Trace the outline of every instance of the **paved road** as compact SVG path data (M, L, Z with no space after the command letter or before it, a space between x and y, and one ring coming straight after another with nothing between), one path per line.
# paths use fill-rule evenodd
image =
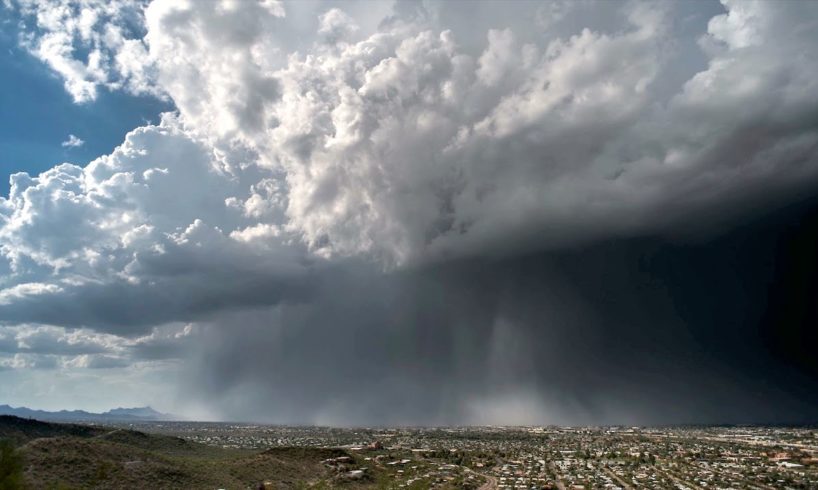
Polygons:
M553 461L548 462L550 468L554 474L554 478L556 486L557 486L558 490L566 490L566 488L564 484L560 479L558 475L560 475L559 474Z
M487 474L475 471L465 466L461 467L466 471L464 472L470 473L484 477L487 481L482 486L477 489L480 490L497 490L498 488L497 484L498 482L496 478Z
M688 481L683 480L672 473L667 471L656 469L656 472L659 473L672 480L676 483L683 486L685 488L697 490L704 490L703 488Z
M617 475L609 468L605 466L602 466L603 471L604 471L613 479L617 482L626 490L631 490L632 486L628 484Z
M497 485L497 478L492 476L480 473L480 475L487 479L486 483L485 483L477 490L497 490L498 486Z

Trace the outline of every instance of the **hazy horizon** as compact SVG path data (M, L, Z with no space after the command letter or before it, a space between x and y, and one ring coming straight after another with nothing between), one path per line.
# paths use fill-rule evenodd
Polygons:
M425 429L495 428L547 428L570 429L599 428L646 429L708 427L818 427L818 420L789 422L785 421L765 422L761 421L744 423L726 422L699 423L694 421L665 424L651 424L647 425L615 423L596 425L592 424L580 425L538 424L485 424L411 425L398 424L342 425L319 425L307 422L302 423L294 422L286 423L266 422L257 420L223 419L191 419L163 413L163 417L154 419L148 418L122 419L110 418L107 422L120 423L128 422L136 425L167 424L228 424L291 427L342 429ZM109 411L154 408L149 406L141 407L113 407L100 412L90 412L80 409L65 408L57 410L44 410L33 407L21 407L12 407L12 409L24 409L52 414L63 412L83 412L96 416L106 416ZM69 417L53 418L47 416L39 419L45 421L106 423L105 419L73 419ZM8 415L21 416L8 413L0 413L0 415Z

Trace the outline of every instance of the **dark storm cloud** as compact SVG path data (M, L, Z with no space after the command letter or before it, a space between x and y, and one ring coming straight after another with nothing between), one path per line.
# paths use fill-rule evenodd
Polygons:
M239 274L237 270L217 272L193 272L155 280L150 286L132 284L122 281L65 286L58 291L28 296L9 304L0 305L0 315L4 324L37 323L70 327L88 327L98 331L129 336L150 332L153 326L171 322L197 320L219 311L267 305L281 301L299 301L310 294L312 278L307 274L270 275L268 271L245 271Z
M784 202L813 189L818 178L818 119L812 46L816 39L808 24L815 8L805 4L731 3L694 8L684 4L557 4L519 3L519 13L487 2L476 8L472 24L454 15L448 4L398 5L394 16L374 35L362 32L352 15L330 8L317 19L317 30L331 34L336 43L306 46L309 56L289 56L286 65L266 62L280 48L266 32L286 19L286 8L273 2L240 12L155 1L145 11L146 36L138 44L149 49L154 80L178 106L179 115L165 115L159 125L134 129L119 148L83 167L63 163L38 176L14 174L9 197L0 201L0 265L6 272L0 284L0 321L82 326L126 334L145 333L155 324L204 319L218 311L275 304L308 296L314 263L344 261L349 255L393 269L472 258L503 257L583 246L595 241L652 234L681 235L720 228L767 205ZM254 81L276 79L275 94L260 94ZM75 37L83 33L58 23L41 27ZM481 39L459 43L457 35L469 35L469 24ZM48 2L30 8L32 14L50 11ZM238 27L251 20L247 33Z
M312 302L225 316L204 328L205 344L188 371L191 403L202 402L225 418L279 422L356 425L492 423L629 424L780 422L815 422L816 364L801 342L811 338L800 315L815 315L815 308L802 303L817 290L790 277L798 272L800 259L809 259L818 228L818 200L790 208L705 243L675 243L654 237L605 242L578 250L491 261L470 261L389 275L343 272L327 282ZM801 304L801 310L771 306L782 297ZM798 258L788 258L784 250L801 249Z
M801 420L815 408L816 370L800 340L815 338L804 326L816 315L807 306L813 278L777 248L783 239L807 258L811 230L788 238L787 220L813 219L805 207L728 234L775 207L815 195L818 177L818 68L815 2L645 3L479 3L467 17L449 3L399 3L390 14L328 5L306 22L306 41L278 38L293 31L312 8L269 1L238 9L155 0L139 11L138 39L97 34L117 27L119 16L99 5L95 23L87 27L51 1L19 8L38 28L25 47L58 72L77 101L93 99L99 86L156 94L173 101L178 112L130 133L120 147L83 167L65 162L37 176L14 174L8 199L0 199L0 322L21 332L0 337L0 348L15 356L0 365L24 369L36 350L71 366L110 369L134 363L184 359L186 376L180 403L214 407L223 417L318 423L638 423ZM33 323L78 331L72 342L30 336ZM105 65L94 67L72 57L73 43L97 50ZM89 341L92 331L112 336Z

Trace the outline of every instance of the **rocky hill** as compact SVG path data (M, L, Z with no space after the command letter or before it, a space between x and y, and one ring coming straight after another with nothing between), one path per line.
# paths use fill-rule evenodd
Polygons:
M217 448L188 441L180 438L131 430L38 421L11 416L0 416L0 439L11 442L23 462L23 488L37 489L54 488L67 489L204 488L254 489L261 488L303 488L318 485L321 489L341 485L348 489L374 484L372 477L349 482L343 475L357 471L358 463L354 456L341 449L305 448L277 448L264 451ZM325 461L338 458L348 461L342 471Z

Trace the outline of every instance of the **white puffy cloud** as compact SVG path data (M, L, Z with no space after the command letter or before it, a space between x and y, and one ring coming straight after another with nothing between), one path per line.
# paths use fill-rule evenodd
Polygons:
M22 369L32 367L54 369L95 368L104 369L137 366L147 363L169 362L181 356L185 351L187 342L196 336L197 332L194 324L182 324L173 323L153 327L149 334L127 338L117 335L98 332L86 328L68 329L57 326L33 324L24 324L6 327L0 330L0 359L6 359L2 363L7 369Z
M7 352L21 352L37 354L58 355L74 355L107 353L116 351L120 349L120 339L116 336L79 329L71 331L67 331L59 327L40 325L19 325L12 327L7 327L0 335L0 350Z
M61 145L63 147L69 147L69 148L82 146L85 142L85 141L70 133L68 139L62 142Z
M525 247L556 246L606 235L640 233L665 229L711 207L730 202L760 186L768 187L773 174L775 191L787 192L813 178L815 166L793 163L813 159L816 133L797 121L806 118L814 104L812 38L808 25L788 30L778 18L798 19L793 13L748 14L727 23L733 11L712 19L701 43L713 45L707 70L691 73L681 93L668 99L664 88L654 84L674 58L672 6L633 3L622 8L623 23L607 32L586 29L543 45L517 42L509 30L488 31L486 49L477 59L461 51L453 34L426 23L396 23L359 42L327 48L318 44L310 54L290 57L287 66L274 73L281 86L281 97L264 108L268 127L239 127L240 142L258 152L260 164L283 170L287 186L287 228L301 235L314 251L325 256L367 254L395 264L453 255L503 252L509 243ZM729 35L740 30L757 32L766 42L738 47ZM739 144L752 124L767 126L755 147ZM765 3L762 10L787 10L789 6ZM766 107L781 117L766 118ZM763 98L765 109L749 102ZM782 52L797 53L800 59L784 56ZM200 127L195 113L190 125ZM772 33L789 30L784 38ZM727 147L732 157L722 158Z
M55 293L61 292L62 289L59 285L47 283L21 283L4 289L0 293L0 304L9 304L13 302L30 296L34 296L42 294Z
M128 366L129 362L125 359L117 357L105 355L94 355L84 354L75 357L65 362L65 367L72 368L101 369L105 369L120 368Z
M172 115L166 115L160 125L135 129L115 151L82 167L65 163L34 177L24 173L12 175L10 197L0 199L0 249L9 269L0 283L0 305L6 322L35 322L77 326L89 325L108 330L145 329L201 308L218 307L220 300L210 302L205 298L222 296L220 282L231 298L242 297L246 290L303 275L304 249L281 226L280 219L271 206L276 187L263 184L267 172L256 167L240 173L227 172L209 146L190 135ZM240 269L248 272L238 284L226 279ZM138 312L127 304L138 300L149 312ZM263 194L267 206L253 205L253 198ZM245 296L257 302L267 291ZM272 236L275 229L276 242L254 239ZM282 294L291 289L281 286ZM191 292L197 288L204 296Z
M351 37L359 28L353 19L342 10L337 8L333 8L320 15L318 34L323 37L326 42L333 43L342 41Z
M9 357L0 357L0 371L7 370L34 369L52 369L57 366L55 358L51 356L37 356L17 353Z
M168 0L151 2L145 13L147 32L145 39L156 67L158 83L171 97L176 105L204 136L215 139L230 138L241 141L246 133L255 133L272 123L266 116L266 107L279 96L279 84L272 74L271 68L283 54L278 52L273 34L284 13L283 5L275 1L176 2Z
M20 13L23 30L21 41L24 47L63 78L66 90L76 102L88 102L96 99L98 88L123 89L135 94L160 94L152 80L151 67L142 38L144 0L11 0L5 4Z

